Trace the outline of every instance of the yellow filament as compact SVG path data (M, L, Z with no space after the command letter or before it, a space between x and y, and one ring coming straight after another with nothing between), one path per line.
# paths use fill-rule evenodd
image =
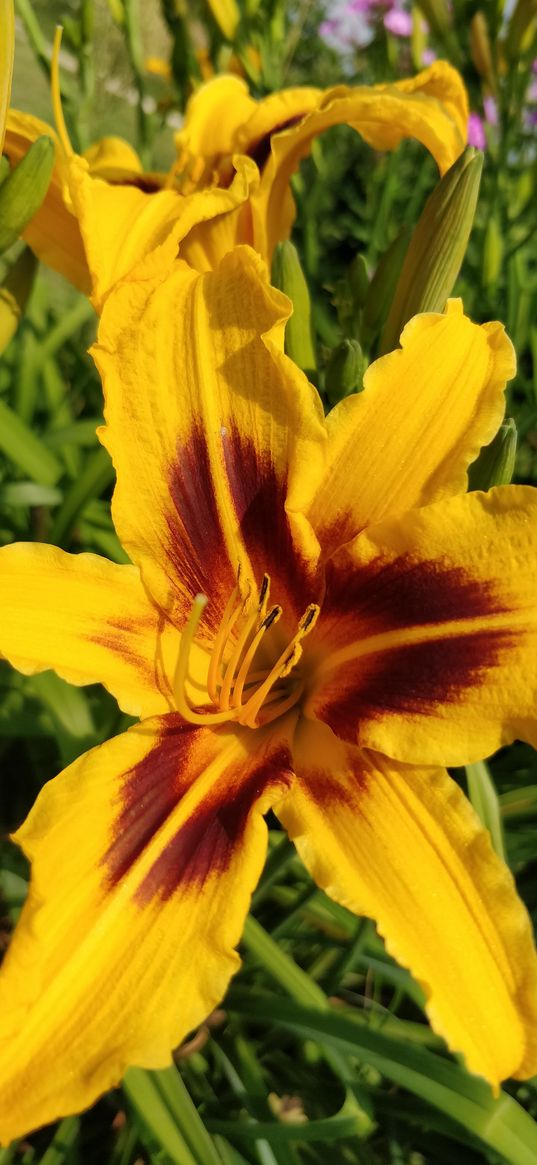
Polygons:
M281 608L277 605L266 615L269 586L268 576L264 576L256 609L246 616L249 592L240 606L236 605L240 594L239 583L234 589L226 606L216 640L207 680L208 697L221 708L217 711L198 711L189 698L186 689L190 651L202 616L208 601L205 595L199 594L195 597L187 624L182 634L173 685L177 709L187 722L203 725L212 725L235 721L246 727L256 728L257 717L263 705L269 709L262 722L269 723L296 703L304 689L303 683L285 695L285 688L274 688L292 669L302 653L301 641L314 625L320 609L313 603L308 606L292 639L269 672L259 671L249 674L249 670L263 635L281 615ZM245 621L226 667L219 690L218 678L223 654L229 633L241 613L245 616ZM249 694L246 703L242 704L243 688L249 689L261 680ZM233 699L233 707L228 706Z
M256 608L247 618L233 650L225 671L222 686L220 693L219 700L221 707L225 709L229 709L231 691L236 670L249 637L254 629L258 614Z
M279 678L286 674L296 662L301 652L300 641L312 628L318 616L319 609L315 604L311 604L307 609L292 640L281 654L264 681L252 695L245 706L241 718L243 724L250 727L255 727L256 718L270 690Z
M66 158L72 157L74 153L67 130L62 108L59 72L59 56L63 30L62 26L57 25L55 29L51 62L51 96L55 123L59 139Z
M179 654L175 673L173 686L177 709L187 722L196 724L207 725L222 723L238 718L239 710L230 710L215 712L199 713L191 705L186 694L186 684L188 668L188 661L191 647L201 618L208 601L207 597L199 593L194 600L187 625L182 633Z
M259 645L267 629L267 619L270 618L270 626L274 625L281 616L282 608L278 606L273 608L269 616L262 621L246 653L237 676L233 691L233 706L238 707L241 703L243 691L248 675L249 669ZM261 679L267 673L256 673ZM250 681L255 677L250 676Z
M232 592L227 604L215 639L208 673L207 686L210 697L213 703L217 703L217 683L219 667L227 638L241 611L241 606L235 607L240 595L239 584L237 583Z

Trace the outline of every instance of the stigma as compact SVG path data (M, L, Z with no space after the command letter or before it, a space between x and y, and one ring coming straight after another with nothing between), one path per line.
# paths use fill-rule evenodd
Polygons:
M255 600L250 586L245 596L241 595L239 576L226 606L213 644L207 676L207 690L210 703L202 706L194 705L187 694L188 667L191 648L208 600L207 596L199 593L194 599L188 621L182 633L173 687L177 710L188 723L206 725L233 722L249 728L264 726L292 708L301 698L305 686L296 667L302 655L302 641L315 625L319 612L318 604L307 605L294 634L272 662L266 663L267 651L261 652L265 666L260 666L257 658L261 648L267 645L266 634L280 619L283 609L277 604L269 607L270 577L265 574Z

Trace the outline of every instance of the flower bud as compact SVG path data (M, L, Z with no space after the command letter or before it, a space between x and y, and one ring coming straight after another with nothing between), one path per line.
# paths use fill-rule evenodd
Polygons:
M29 248L25 248L10 269L0 290L0 354L4 352L17 330L32 288L38 262Z
M275 246L272 265L272 283L289 297L293 306L293 313L287 322L285 333L285 351L298 366L305 371L315 370L316 362L312 336L311 317L311 305L308 287L300 263L297 251L292 242L286 241Z
M433 32L441 39L445 39L451 28L451 19L447 0L419 0L418 6Z
M209 6L216 22L226 40L233 42L240 18L240 12L235 0L208 0Z
M361 391L363 387L363 376L365 369L365 362L361 346L355 339L344 339L332 352L326 367L325 380L325 390L330 405L334 405L342 398L352 393Z
M510 484L514 472L517 444L517 431L515 421L511 418L507 418L502 424L490 444L482 448L478 457L469 469L469 487L470 491L481 490L488 490L494 486Z
M509 21L504 46L506 57L511 60L517 61L526 34L530 26L537 17L537 0L518 0Z
M473 223L479 188L482 166L482 155L471 147L467 148L441 180L429 198L413 233L399 279L388 318L381 339L379 353L383 354L397 347L402 330L410 318L421 312L442 311L455 283L461 267Z
M493 88L495 87L494 69L487 21L483 12L479 11L473 15L470 26L470 44L472 60L479 75Z
M54 164L55 153L53 141L49 138L44 136L37 139L10 175L0 187L0 254L4 251L18 238L41 205L48 188Z
M362 339L367 343L380 331L388 313L399 278L409 243L410 235L410 228L405 225L380 259L370 284L364 308L362 327Z
M13 0L0 0L0 156L3 150L7 113L10 101L14 51L14 13Z

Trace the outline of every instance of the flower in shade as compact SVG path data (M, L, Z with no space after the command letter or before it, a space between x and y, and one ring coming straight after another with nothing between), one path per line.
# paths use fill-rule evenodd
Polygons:
M516 737L536 741L537 491L517 486L465 495L467 466L502 421L504 383L514 372L513 350L500 324L473 325L454 300L443 314L416 316L404 330L401 349L370 365L363 393L346 398L325 420L319 396L282 349L289 302L266 282L262 263L250 248L238 248L213 272L199 274L180 260L169 275L118 284L105 303L94 355L104 381L106 427L101 435L117 470L113 520L133 565L117 566L91 554L71 555L49 545L11 545L0 551L1 651L27 675L50 667L75 684L101 681L141 723L78 759L44 788L16 839L33 863L30 891L0 976L0 1127L3 1140L89 1104L130 1066L163 1067L177 1044L217 1004L239 962L235 949L266 852L265 812L276 812L318 884L346 907L375 918L392 954L423 983L431 1022L474 1071L496 1084L507 1075L532 1076L537 1070L537 962L528 918L508 872L465 798L443 767L475 761Z
M469 114L468 125L468 144L480 150L485 150L487 145L487 141L484 128L483 121L479 114L473 112Z
M432 153L442 174L452 165L466 144L467 97L460 75L445 62L438 62L413 78L392 84L356 87L340 86L325 91L307 87L282 90L259 101L253 100L243 79L220 75L201 87L189 102L183 127L176 137L176 158L169 173L145 173L135 151L119 138L107 138L93 145L82 158L74 155L62 124L60 102L56 100L59 136L37 118L11 110L7 126L6 153L14 165L27 150L31 141L45 132L55 137L56 165L47 196L24 236L40 258L91 295L99 311L113 284L137 270L141 275L174 263L177 253L198 270L212 269L237 243L250 243L269 263L275 243L289 236L295 216L289 181L317 135L337 124L348 123L375 149L393 149L406 137L415 137Z

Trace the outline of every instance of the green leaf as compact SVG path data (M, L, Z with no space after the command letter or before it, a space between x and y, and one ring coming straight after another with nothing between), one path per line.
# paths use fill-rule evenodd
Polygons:
M385 1035L368 1027L351 1014L320 1011L301 1006L293 1001L258 994L255 999L243 998L239 1013L259 1023L282 1026L303 1038L318 1040L341 1054L357 1056L399 1086L407 1089L462 1125L486 1146L500 1154L512 1165L534 1165L537 1158L537 1125L523 1108L504 1091L496 1100L485 1081L466 1072L461 1068L425 1049Z

